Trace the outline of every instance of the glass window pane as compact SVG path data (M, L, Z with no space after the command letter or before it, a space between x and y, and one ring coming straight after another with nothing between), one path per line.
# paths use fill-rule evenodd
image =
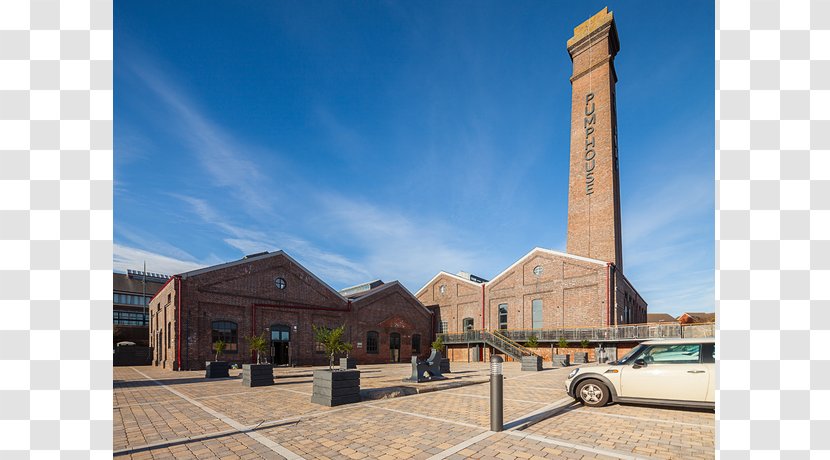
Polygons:
M542 329L544 324L543 319L543 304L541 299L534 299L532 302L532 315L533 329Z

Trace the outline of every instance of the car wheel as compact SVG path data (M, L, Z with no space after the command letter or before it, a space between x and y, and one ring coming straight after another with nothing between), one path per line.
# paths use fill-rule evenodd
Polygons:
M610 392L606 385L599 381L590 379L579 383L576 393L578 397L586 406L593 407L600 407L605 405L608 401L610 397Z

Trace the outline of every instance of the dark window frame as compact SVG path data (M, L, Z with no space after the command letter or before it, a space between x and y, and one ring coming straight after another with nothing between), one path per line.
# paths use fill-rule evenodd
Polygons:
M215 353L213 350L213 345L220 338L225 341L226 347L222 354L237 354L239 351L238 338L238 325L236 322L228 320L216 320L211 322L211 350Z
M544 317L543 313L544 309L544 303L541 298L537 298L532 300L531 306L532 320L532 329L544 329ZM537 316L537 301L538 303L538 319Z
M366 354L379 354L379 336L378 332L374 331L368 331L366 335Z
M412 354L413 356L418 355L420 354L421 336L420 334L413 334L411 337L411 346Z
M471 317L467 317L462 320L462 329L463 331L474 330L475 324L475 319Z
M506 330L508 323L508 303L498 304L498 325L500 330ZM503 320L501 319L503 315Z

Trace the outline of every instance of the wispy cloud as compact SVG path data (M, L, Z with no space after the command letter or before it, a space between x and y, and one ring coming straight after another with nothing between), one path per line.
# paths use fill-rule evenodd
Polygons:
M120 244L114 244L113 249L113 266L114 270L123 272L129 269L141 269L144 262L146 262L148 270L157 273L162 273L170 275L188 271L219 263L219 261L213 260L206 260L202 261L192 260L181 260L171 256L144 249L137 248Z

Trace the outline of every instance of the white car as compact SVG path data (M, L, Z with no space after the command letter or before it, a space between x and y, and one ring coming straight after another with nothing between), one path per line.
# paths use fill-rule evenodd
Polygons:
M612 363L591 367L576 368L570 373L565 383L568 394L588 406L597 407L612 402L687 406L714 408L715 376L715 341L711 339L688 339L654 340L643 342L621 359Z

